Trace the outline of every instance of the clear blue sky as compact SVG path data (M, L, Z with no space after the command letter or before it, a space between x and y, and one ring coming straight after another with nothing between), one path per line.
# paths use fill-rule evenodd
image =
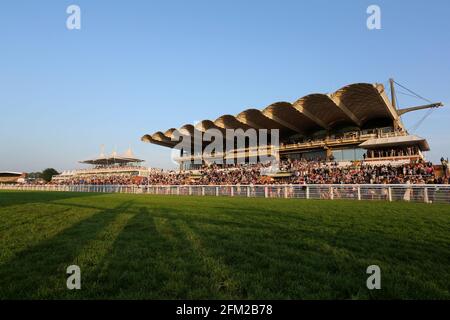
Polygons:
M131 146L136 154L146 160L148 166L167 167L171 165L169 152L164 148L139 142L142 135L204 119L214 119L223 114L235 114L249 107L262 108L275 101L293 101L304 95L315 92L331 92L347 84L357 82L385 82L392 77L430 99L450 104L450 1L379 1L375 0L309 1L224 1L125 1L75 0L33 1L3 0L0 12L0 170L33 171L51 167L61 170L81 167L76 161L98 155L101 143L109 153L116 147L119 153ZM450 157L450 105L433 112L415 133L428 138L432 149L426 156L436 162L442 155ZM382 30L369 31L366 27L366 8L371 4L378 4L382 11ZM81 7L81 30L66 30L66 7L74 3ZM406 127L412 127L427 111L404 116ZM400 105L404 107L423 102L399 94Z

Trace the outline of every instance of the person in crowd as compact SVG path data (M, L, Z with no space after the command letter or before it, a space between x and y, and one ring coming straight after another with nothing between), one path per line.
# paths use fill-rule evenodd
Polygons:
M448 176L448 158L446 159L445 160L442 156L440 160L441 161L443 173L445 178L449 177Z

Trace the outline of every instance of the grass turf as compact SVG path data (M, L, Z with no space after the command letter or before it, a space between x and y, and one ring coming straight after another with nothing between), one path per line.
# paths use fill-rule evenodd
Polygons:
M95 298L196 299L291 299L450 298L450 206L403 203L269 199L155 196L141 195L35 192L0 192L0 299L47 298L78 299ZM80 265L82 290L66 289L66 267L73 264ZM366 286L366 267L374 264L381 267L381 290L368 290Z

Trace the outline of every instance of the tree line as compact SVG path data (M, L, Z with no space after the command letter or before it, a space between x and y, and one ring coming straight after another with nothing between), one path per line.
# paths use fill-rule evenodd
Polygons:
M27 178L30 179L42 179L47 182L50 182L53 176L60 174L58 172L58 171L53 168L48 168L40 172L32 172L27 174Z

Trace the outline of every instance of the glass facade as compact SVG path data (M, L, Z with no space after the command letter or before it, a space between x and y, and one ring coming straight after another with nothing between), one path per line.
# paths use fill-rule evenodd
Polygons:
M331 150L335 161L350 161L363 160L363 156L365 152L365 150L360 148L353 148L349 149Z
M326 151L324 150L319 150L317 151L311 151L295 153L290 154L283 156L286 158L297 160L301 159L308 160L325 160L326 158Z

